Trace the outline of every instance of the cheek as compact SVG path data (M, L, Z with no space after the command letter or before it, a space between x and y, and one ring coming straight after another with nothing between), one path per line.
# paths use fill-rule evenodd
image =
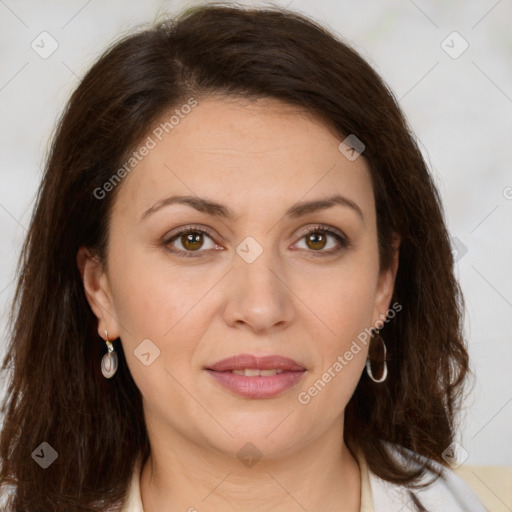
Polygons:
M351 294L346 289L338 295L345 297L350 296L353 300L341 300L339 296L334 298L329 307L322 313L322 318L329 328L324 330L329 335L315 337L316 362L308 379L298 391L296 398L300 408L310 417L314 417L319 430L329 427L343 412L355 390L363 372L368 351L368 342L370 338L369 330L365 331L371 321L371 293L364 294L360 292Z
M317 362L308 381L299 391L304 391L302 405L307 401L312 413L324 414L327 423L345 407L353 393L363 371L368 351L374 307L378 268L373 259L358 255L336 268L331 268L328 273L315 275L314 297L307 302L314 314L307 315L311 336L316 342ZM311 297L311 282L304 281L301 294L306 294L309 288ZM321 329L314 332L314 326Z
M154 337L163 341L170 337L175 325L182 319L186 321L188 313L206 292L211 285L192 271L186 271L170 264L170 260L165 257L163 249L144 248L138 240L126 244L126 238L117 241L114 233L112 239L111 268L112 292L115 304L115 311L123 331L130 336Z
M300 277L300 289L298 296L308 298L303 301L314 315L308 314L309 318L317 323L321 320L322 329L331 350L340 350L362 331L371 324L374 310L376 289L378 278L378 268L373 260L354 254L351 258L343 261L338 265L323 269L313 274Z
M116 263L111 272L111 288L114 299L115 318L119 326L124 352L135 380L139 377L142 391L146 380L154 381L161 378L162 371L166 368L173 373L186 373L195 347L203 335L204 313L201 300L212 283L203 283L199 286L195 280L182 273L179 278L174 270L171 276L169 268L162 268L155 264L142 252L133 251L129 253L119 250L115 259ZM151 368L159 370L147 372L140 354L150 352Z

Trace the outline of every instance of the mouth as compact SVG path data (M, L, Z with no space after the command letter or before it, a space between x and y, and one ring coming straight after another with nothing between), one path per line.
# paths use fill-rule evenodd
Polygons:
M287 370L275 369L268 369L266 370L254 368L255 369L244 368L246 369L238 369L228 370L228 372L239 375L243 375L249 377L264 376L264 377L276 375L282 373Z
M249 398L272 398L293 387L298 381L302 379L307 370L303 366L292 359L277 355L260 357L247 354L241 354L218 362L204 369L222 386L237 395Z
M294 360L290 358L278 355L257 356L249 354L240 354L219 361L205 369L221 372L229 371L252 370L265 371L269 370L282 371L304 371L306 368ZM256 374L248 376L258 376Z

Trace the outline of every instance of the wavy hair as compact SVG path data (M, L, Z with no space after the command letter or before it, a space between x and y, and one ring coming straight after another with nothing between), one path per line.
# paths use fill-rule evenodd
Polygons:
M399 264L392 301L400 303L402 310L384 329L389 375L385 383L374 384L364 372L345 410L344 438L350 451L362 450L370 470L384 479L414 488L429 467L424 461L419 470L403 467L386 447L390 443L446 465L441 455L453 440L466 377L471 373L463 334L463 297L453 272L453 258L440 197L418 145L393 94L369 64L348 43L304 15L276 7L262 9L210 4L197 6L123 36L111 44L80 81L57 124L28 231L16 269L17 284L9 321L8 349L3 364L9 385L2 406L4 421L0 437L0 484L11 486L11 511L58 512L116 510L125 496L137 456L147 459L150 448L143 414L141 394L130 374L119 340L114 340L120 360L117 375L108 381L101 374L100 361L107 348L97 339L97 320L87 302L76 259L78 249L85 245L104 262L110 215L120 185L100 201L93 192L111 178L163 114L193 98L221 95L242 98L274 98L316 114L341 140L352 133L365 144L364 157L370 169L376 207L380 268L391 265L393 232L400 234ZM31 456L43 441L49 443L59 455L44 471Z

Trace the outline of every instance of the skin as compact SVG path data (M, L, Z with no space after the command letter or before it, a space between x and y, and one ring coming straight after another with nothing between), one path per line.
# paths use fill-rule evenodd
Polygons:
M375 204L369 171L363 155L351 162L337 149L341 141L319 119L272 99L245 101L213 96L202 100L124 179L113 207L105 267L83 247L77 255L88 300L98 319L98 334L103 340L106 329L110 339L120 338L130 371L142 394L152 453L141 474L141 495L145 512L166 510L231 511L358 511L360 506L360 479L358 462L343 441L343 413L364 369L368 346L361 345L362 349L306 406L298 402L297 393L308 389L348 349L357 335L386 315L390 304L398 262L398 244L392 267L379 271ZM222 359L239 353L284 355L302 364L308 371L297 385L274 398L252 399L235 395L215 382L204 368ZM173 194L196 195L228 205L235 213L234 219L220 219L181 204L168 205L141 220L142 213L159 201ZM286 210L298 202L327 197L336 191L359 205L364 221L351 208L338 205L294 219L283 216ZM194 224L211 231L195 245L186 245L186 236L176 237L166 246L203 256L186 258L168 252L164 243L178 228ZM351 242L337 254L325 255L341 245L331 234L322 242L308 243L307 231L318 223L338 228ZM254 262L248 264L235 250L248 235L254 238L264 250ZM160 349L160 355L147 367L133 354L138 345L148 337ZM252 468L242 464L236 453L249 441L264 455Z

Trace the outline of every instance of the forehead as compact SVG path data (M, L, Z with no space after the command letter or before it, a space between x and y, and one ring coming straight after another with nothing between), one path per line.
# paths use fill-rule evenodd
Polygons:
M341 192L367 209L373 206L373 194L369 171L364 158L360 157L353 161L346 158L338 148L341 141L321 120L304 111L273 99L253 100L249 101L229 98L209 98L201 100L170 129L168 123L174 111L163 115L147 133L151 148L122 182L114 209L135 221L148 208L169 195L177 193L207 197L228 203L235 212L241 215L252 206L256 212L264 205L275 212L286 209L300 199L312 199ZM161 126L167 126L168 134Z

